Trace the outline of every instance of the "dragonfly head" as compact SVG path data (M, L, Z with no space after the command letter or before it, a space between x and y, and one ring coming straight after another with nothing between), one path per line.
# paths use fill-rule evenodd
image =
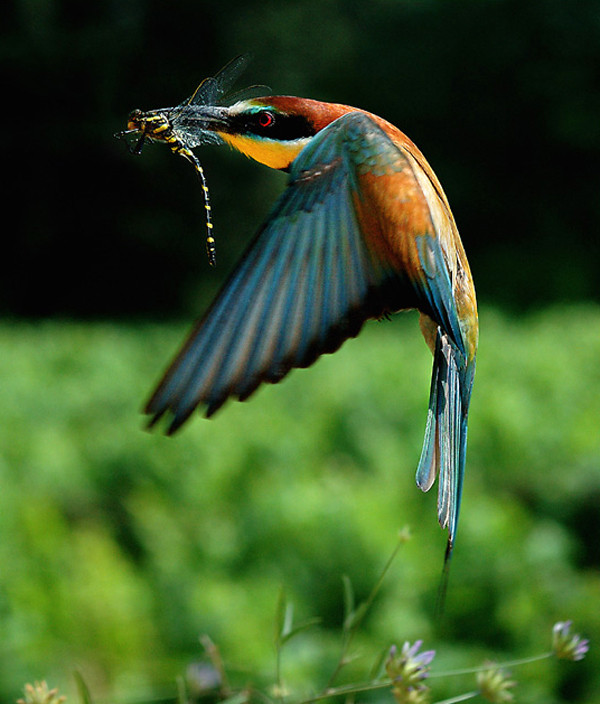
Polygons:
M169 126L167 118L158 111L143 112L141 109L135 109L129 114L127 122L127 129L116 133L114 136L119 139L123 139L130 144L129 151L135 154L140 154L147 137L154 139L160 139L160 133L165 131ZM136 142L131 145L131 138L140 135Z
M134 132L144 132L144 114L140 109L135 109L129 114L127 122L127 131L131 133Z

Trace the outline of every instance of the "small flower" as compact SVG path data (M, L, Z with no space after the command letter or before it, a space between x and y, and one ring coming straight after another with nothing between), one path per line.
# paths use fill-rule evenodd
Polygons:
M435 655L435 651L431 650L418 653L423 641L418 639L412 646L409 642L405 642L399 655L396 646L392 646L385 667L388 675L392 681L393 686L392 691L398 704L420 704L425 703L429 689L422 681L428 676L429 666Z
M507 690L517 685L516 682L508 679L508 675L497 665L493 663L486 663L486 668L478 673L477 678L477 682L480 695L494 704L500 704L513 701L513 694Z
M65 696L58 696L58 689L48 689L47 682L43 681L41 682L35 682L34 685L26 684L24 688L24 698L17 700L17 704L62 704L66 698Z
M556 622L553 628L553 636L552 643L553 653L557 658L578 661L584 658L589 649L589 640L581 638L580 634L571 634L570 632L572 621Z
M399 531L398 536L398 538L400 543L405 543L411 540L412 536L411 531L409 526L405 526Z
M196 698L200 697L216 690L222 685L220 672L211 664L206 662L193 662L188 665L186 670L185 679L188 691Z

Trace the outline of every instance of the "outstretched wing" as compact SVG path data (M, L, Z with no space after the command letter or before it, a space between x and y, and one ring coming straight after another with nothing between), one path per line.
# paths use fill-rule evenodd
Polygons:
M147 405L153 423L167 412L171 417L169 432L175 432L198 406L205 407L209 417L231 396L244 400L263 382L278 383L292 368L310 366L319 355L337 350L344 340L357 335L365 320L402 308L423 307L436 319L434 307L443 306L451 337L458 328L454 307L445 305L448 293L431 292L431 285L413 243L415 272L407 269L402 258L387 255L376 243L376 224L364 225L364 213L370 209L368 179L387 173L404 173L416 185L406 197L404 209L410 213L411 199L424 199L405 156L369 116L356 112L342 116L316 135L292 164L288 186L242 259L167 371ZM426 266L442 265L440 250L432 227L426 229L433 252Z

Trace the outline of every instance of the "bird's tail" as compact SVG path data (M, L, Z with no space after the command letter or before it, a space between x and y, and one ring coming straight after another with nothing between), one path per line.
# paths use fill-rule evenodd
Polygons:
M476 361L467 362L464 353L438 328L436 342L427 422L423 447L416 475L417 485L424 491L429 490L439 474L438 507L438 518L441 528L448 528L448 539L443 572L447 575L452 554L458 521L466 456L468 412Z

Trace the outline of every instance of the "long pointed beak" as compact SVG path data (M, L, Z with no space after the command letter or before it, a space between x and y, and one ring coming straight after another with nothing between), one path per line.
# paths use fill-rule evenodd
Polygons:
M231 122L229 110L227 107L208 105L192 105L183 109L182 113L178 116L177 120L184 124L188 118L195 126L203 130L215 132L227 132Z

